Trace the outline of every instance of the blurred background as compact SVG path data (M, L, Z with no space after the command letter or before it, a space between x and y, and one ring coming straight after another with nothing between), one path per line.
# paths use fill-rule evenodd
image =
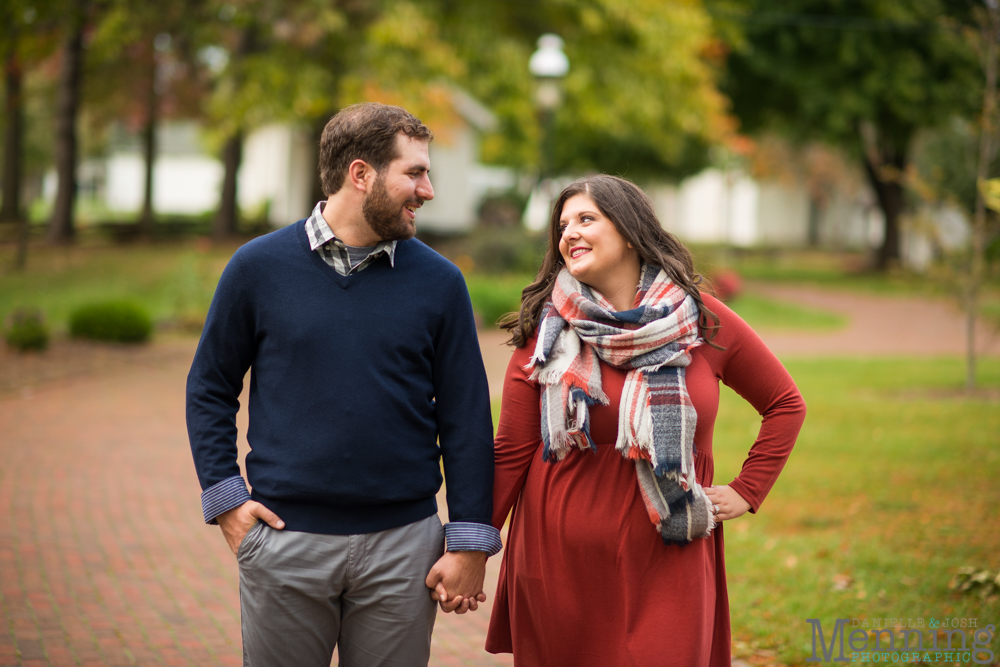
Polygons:
M571 178L597 171L621 175L647 188L664 226L697 248L707 277L729 268L752 275L802 250L837 254L832 267L883 274L932 276L937 287L966 302L966 310L997 319L996 262L1000 252L989 180L996 175L996 8L979 0L883 2L859 0L541 1L491 0L469 3L440 0L243 1L173 0L148 7L122 0L6 0L3 5L0 53L4 66L0 239L5 269L24 271L34 246L43 261L50 246L245 238L302 219L322 197L315 164L318 137L327 119L343 106L365 100L401 104L421 117L438 135L431 149L437 198L421 211L419 235L472 273L531 275L536 267L551 198ZM161 301L150 304L157 321L186 316ZM516 308L515 296L482 315L489 324L500 310Z
M304 218L322 197L315 161L321 128L341 107L366 100L403 105L435 130L430 156L436 197L418 213L418 236L462 268L472 297L496 400L508 353L494 322L517 307L541 260L551 200L574 178L597 172L622 175L648 191L663 225L690 246L709 288L760 332L797 378L811 411L797 451L760 516L735 525L729 538L735 657L749 664L801 664L811 653L809 618L920 618L979 618L979 627L1000 621L1000 183L997 75L1000 0L161 0L3 0L0 10L0 60L3 64L0 207L0 321L7 343L0 358L0 508L38 518L33 476L49 465L100 484L111 483L103 470L69 458L74 439L45 435L52 405L69 420L95 408L74 402L113 376L131 384L122 396L140 396L162 380L182 399L182 381L221 270L241 242ZM44 599L25 572L60 572L66 562L35 566L25 545L48 551L80 548L46 542L18 521L0 532L0 604L12 630L0 630L0 665L86 663L84 648L55 659L38 610ZM716 431L717 478L736 475L760 419L729 391ZM191 513L174 520L197 524L197 487L186 457L182 417L170 422L179 481L163 493L193 497ZM473 621L453 620L459 664L484 664ZM92 425L97 448L134 427L120 411ZM111 635L148 637L146 631L122 620ZM117 575L126 581L158 565L130 564ZM176 608L147 623L181 627ZM238 656L238 616L225 644ZM97 662L114 663L112 647Z

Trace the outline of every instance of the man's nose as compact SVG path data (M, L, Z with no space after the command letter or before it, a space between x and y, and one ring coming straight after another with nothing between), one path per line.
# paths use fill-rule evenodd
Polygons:
M418 184L417 191L418 196L425 200L430 200L434 198L434 190L429 177L424 176Z

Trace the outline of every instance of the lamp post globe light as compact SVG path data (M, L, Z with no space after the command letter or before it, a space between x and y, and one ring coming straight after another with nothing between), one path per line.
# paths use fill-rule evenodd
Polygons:
M553 129L555 114L561 102L561 94L560 83L569 71L569 60L562 50L563 41L558 35L547 33L538 38L537 49L531 56L528 63L529 71L535 79L535 101L538 112L542 135L538 180L529 198L523 217L524 224L528 229L536 232L544 230L548 222L552 201L554 197L554 186L551 180L553 144Z
M529 59L529 71L536 79L538 83L536 95L536 101L541 109L555 109L560 103L559 81L569 72L569 61L562 49L564 42L558 35L548 33L542 35L537 42L538 48Z
M570 63L562 49L564 42L558 35L547 33L540 36L537 43L537 49L531 56L529 62L529 70L536 80L536 101L539 111L543 136L540 170L540 179L549 176L552 164L552 129L555 113L561 102L560 82L569 70Z

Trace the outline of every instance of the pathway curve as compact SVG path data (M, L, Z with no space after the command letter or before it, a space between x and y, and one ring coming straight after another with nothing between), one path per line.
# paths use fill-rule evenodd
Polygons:
M0 640L0 665L241 665L237 568L219 530L201 523L198 485L191 462L184 424L184 381L195 343L191 339L165 340L142 349L96 348L63 342L43 358L22 358L0 351L0 508ZM961 354L962 328L952 326L955 315L945 304L906 299L848 296L801 288L767 288L767 294L852 314L852 324L839 332L812 334L761 333L778 354ZM482 651L489 613L488 607L464 616L438 615L431 665L511 665L510 656L491 656ZM510 351L501 332L486 332L480 337L493 395L498 396ZM487 591L492 599L500 559L489 560ZM991 354L1000 353L995 336L984 349ZM245 432L245 415L240 415L240 430Z
M843 314L850 320L846 327L830 331L801 333L761 330L761 336L779 356L886 356L933 356L964 355L966 351L966 320L956 303L945 299L936 299L849 293L807 286L764 284L752 283L748 288L767 297ZM975 335L977 352L983 355L1000 356L1000 330L979 320Z

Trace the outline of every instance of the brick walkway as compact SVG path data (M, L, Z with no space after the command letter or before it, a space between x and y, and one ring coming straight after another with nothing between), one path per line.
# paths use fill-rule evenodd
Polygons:
M242 665L236 563L217 529L201 524L198 484L193 470L184 425L184 383L194 341L156 343L152 363L135 362L97 375L71 378L0 396L0 516L5 517L0 533L0 665ZM439 614L434 637L432 665L510 665L509 656L493 657L483 651L489 607L463 616ZM487 592L492 599L499 559L493 558Z
M5 519L0 528L0 665L241 665L236 564L218 530L201 524L198 486L190 458L184 425L184 380L195 342L160 340L144 352L108 350L104 367L81 364L82 347L64 343L43 360L0 355L0 515ZM961 353L961 330L949 305L875 297L845 297L817 291L784 289L774 296L852 313L853 323L842 331L807 335L763 334L778 354L878 354ZM511 665L510 656L491 656L482 650L489 614L489 606L474 614L438 616L431 665ZM501 345L505 336L494 332L481 337L492 393L498 395L509 350ZM490 559L486 591L492 599L499 558ZM984 352L998 354L997 338L983 331Z

